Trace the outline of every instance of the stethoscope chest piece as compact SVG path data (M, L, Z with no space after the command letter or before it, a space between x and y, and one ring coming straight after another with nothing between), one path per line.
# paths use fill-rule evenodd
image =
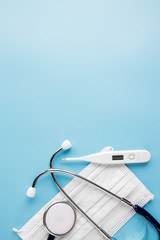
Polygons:
M60 201L62 202L56 202L49 206L47 210L45 211L43 219L44 225L49 234L53 235L54 236L61 236L66 234L70 232L71 231L75 224L76 219L76 215L75 211L71 205L69 203Z

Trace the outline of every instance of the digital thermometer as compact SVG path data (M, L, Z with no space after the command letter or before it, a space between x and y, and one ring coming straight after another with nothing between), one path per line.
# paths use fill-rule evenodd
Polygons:
M117 151L113 151L109 150L111 151L97 153L81 157L68 158L64 158L60 160L71 161L85 161L94 163L105 164L122 164L141 163L145 163L149 161L151 157L151 153L146 150L135 150Z

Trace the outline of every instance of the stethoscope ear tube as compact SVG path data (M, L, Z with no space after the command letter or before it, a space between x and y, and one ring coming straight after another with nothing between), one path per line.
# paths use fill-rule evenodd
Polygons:
M138 205L135 205L134 208L135 211L139 214L143 216L153 224L157 230L159 235L159 240L160 238L160 225L158 221L147 211L143 208Z

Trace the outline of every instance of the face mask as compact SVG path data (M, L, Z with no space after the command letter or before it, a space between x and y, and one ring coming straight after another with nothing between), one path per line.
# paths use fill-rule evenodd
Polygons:
M93 187L78 179L73 179L70 183L65 186L64 189L73 200L101 227L112 236L135 214L135 211L111 196L103 192L99 189ZM134 204L138 204L143 207L147 202L153 199L153 195L148 190L134 174L124 165L101 165L90 163L80 174L80 175L96 183L118 195L126 198ZM43 215L48 206L57 201L66 200L61 193L59 193L47 204L26 224L18 231L14 229L23 240L43 240L47 239L48 234L43 224ZM76 223L72 231L66 235L57 239L74 240L100 240L104 237L77 211ZM103 151L109 150L106 147Z

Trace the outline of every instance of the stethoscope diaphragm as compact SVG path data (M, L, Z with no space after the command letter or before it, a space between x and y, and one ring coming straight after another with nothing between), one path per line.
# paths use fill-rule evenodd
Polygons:
M66 202L60 201L61 202L56 202L49 206L45 212L43 218L43 222L45 227L49 234L53 235L54 236L62 236L70 232L74 226L75 224L76 218L76 214L74 209L70 204Z

